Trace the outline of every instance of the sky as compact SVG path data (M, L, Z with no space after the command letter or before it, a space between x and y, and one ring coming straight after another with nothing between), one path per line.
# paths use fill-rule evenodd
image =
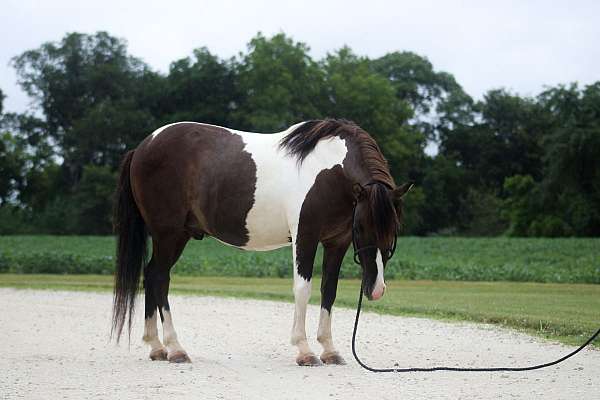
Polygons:
M108 0L96 1L38 0L3 0L0 6L0 87L7 96L4 105L5 111L23 112L32 102L19 88L15 71L9 64L11 58L48 41L58 41L68 32L93 33L102 29L127 40L130 54L142 59L154 69L165 72L172 61L190 55L194 48L205 46L225 59L244 51L249 40L259 31L268 36L283 32L311 46L311 56L318 59L346 44L358 54L375 58L393 51L411 51L428 58L436 70L450 72L469 94L478 99L489 89L505 88L522 95L535 96L546 86L577 81L582 85L600 80L600 1L441 1L419 0L410 1L347 0L343 1L311 0L288 2L281 0L232 1L226 0L200 1Z

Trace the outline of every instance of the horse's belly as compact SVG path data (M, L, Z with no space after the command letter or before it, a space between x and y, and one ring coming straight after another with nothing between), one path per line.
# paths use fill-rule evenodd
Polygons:
M291 244L291 238L287 219L283 210L279 210L276 205L261 204L257 203L250 211L247 216L246 224L249 240L242 248L249 250L267 251L286 246Z

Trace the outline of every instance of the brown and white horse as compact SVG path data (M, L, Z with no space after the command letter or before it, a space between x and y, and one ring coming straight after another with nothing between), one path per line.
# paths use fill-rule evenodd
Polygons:
M354 238L363 272L364 295L370 299L380 299L385 292L384 271L402 216L402 196L412 187L411 183L396 187L380 149L370 135L352 122L328 119L303 122L279 133L265 134L243 132L207 124L188 122L170 124L155 131L125 157L121 169L115 220L118 242L113 315L113 331L119 339L126 321L130 330L133 307L142 269L144 273L145 305L144 341L151 346L150 359L189 362L189 357L179 342L173 324L168 299L170 272L190 238L200 239L208 234L227 245L247 250L265 251L291 245L293 250L293 287L295 310L291 341L300 351L295 361L300 365L343 364L344 360L334 348L331 333L331 309L335 299L340 268L345 253ZM319 241L324 247L321 309L317 338L324 350L318 359L308 345L305 329L305 316L310 294L314 258ZM152 241L152 257L146 263L146 243L148 233ZM163 343L159 340L157 326L157 309L163 323Z

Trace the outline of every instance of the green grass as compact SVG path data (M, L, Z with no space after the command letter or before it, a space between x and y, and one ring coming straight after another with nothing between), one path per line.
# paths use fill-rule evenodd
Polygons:
M400 237L395 257L389 262L386 271L386 279L488 281L555 282L564 283L600 283L600 238L569 238L553 239L531 238L432 238ZM68 236L0 236L0 272L21 273L43 273L112 274L114 267L114 237ZM191 241L174 270L175 274L186 276L290 277L292 272L290 249L286 248L269 252L246 252L225 246L210 238L200 241ZM342 278L357 278L361 271L352 261L348 253L342 269ZM321 252L319 251L315 267L315 275L320 273Z
M377 302L364 302L365 310L394 315L405 315L450 320L461 320L491 323L513 328L570 344L580 344L600 327L600 285L492 282L407 281L397 280L388 283L388 289L383 299ZM173 293L192 295L208 295L265 299L292 302L291 279L270 278L192 277L174 276L171 286ZM20 288L103 291L112 290L112 278L108 276L92 275L28 275L0 274L0 286ZM360 282L356 280L341 280L335 307L355 308ZM320 297L317 292L320 282L316 278L311 303L318 304ZM596 348L600 348L600 343L595 343Z

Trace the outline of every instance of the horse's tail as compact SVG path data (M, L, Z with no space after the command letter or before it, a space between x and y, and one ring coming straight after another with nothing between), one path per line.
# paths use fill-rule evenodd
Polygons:
M121 164L120 175L116 193L116 201L113 218L114 230L117 236L117 243L116 266L114 286L113 310L111 336L116 335L117 342L119 341L126 319L128 323L128 330L130 335L136 295L138 290L141 271L146 262L147 244L147 233L144 221L133 197L130 178L130 166L134 151L130 151L125 156Z

